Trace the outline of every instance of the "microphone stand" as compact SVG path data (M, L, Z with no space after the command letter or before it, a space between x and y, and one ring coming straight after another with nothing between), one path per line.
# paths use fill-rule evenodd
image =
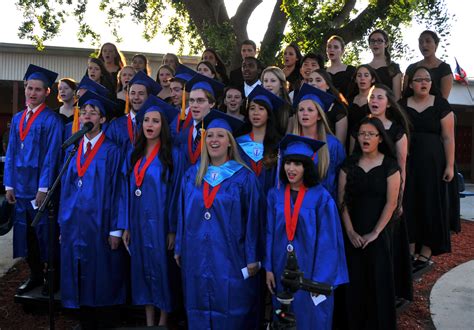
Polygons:
M55 326L54 319L54 266L54 248L55 228L55 224L53 219L49 219L49 245L48 270L47 268L49 287L49 296L48 300L49 304L49 324L50 322L49 330L54 330ZM54 193L60 184L61 179L68 167L74 155L78 149L78 143L76 143L71 151L70 151L66 161L60 171L53 184L51 188L47 193L46 197L44 201L40 206L34 219L31 226L35 227L38 223L44 214L48 206L50 206L51 200L53 197Z

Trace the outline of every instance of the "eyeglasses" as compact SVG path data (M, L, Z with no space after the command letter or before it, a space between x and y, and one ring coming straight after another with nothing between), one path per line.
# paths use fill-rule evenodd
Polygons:
M368 132L362 131L364 132L358 132L357 136L358 135L360 137L365 137L374 138L379 136L379 134L374 132Z
M381 39L369 39L369 43L372 44L381 44L385 43L385 40Z
M204 104L204 103L208 102L208 99L204 98L200 98L194 99L195 98L190 98L189 100L189 104L193 104L196 103L200 105Z
M94 116L98 116L101 114L97 111L92 111L80 110L79 114L82 116L87 116L85 115Z
M415 78L411 80L414 82L420 83L423 82L423 81L428 83L432 81L431 78Z

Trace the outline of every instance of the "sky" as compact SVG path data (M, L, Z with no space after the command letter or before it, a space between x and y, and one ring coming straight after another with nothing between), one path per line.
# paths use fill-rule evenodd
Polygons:
M474 77L474 44L471 40L469 30L473 28L471 22L474 9L474 1L467 0L459 1L447 0L447 4L450 15L455 15L452 25L450 42L444 60L455 70L455 56L460 65L466 72L469 77ZM140 37L142 28L131 21L126 24L124 20L120 27L120 33L123 37L123 42L115 44L122 50L138 52L142 51L159 53L176 52L179 45L169 45L167 36L159 35L149 43ZM22 40L16 35L22 20L22 14L15 6L16 0L8 0L2 3L2 10L3 14L2 25L9 27L2 29L0 36L0 42L29 44L29 40ZM249 38L259 43L263 38L275 1L271 0L264 0L253 13L249 20L248 29ZM61 35L50 41L46 42L46 46L62 46L92 48L90 43L79 43L76 37L77 25L72 18L62 28ZM409 61L403 60L397 60L403 72L410 62L423 59L418 50L418 35L426 28L415 24L405 29L404 37L405 41L414 52L414 59ZM101 42L115 42L112 34L107 32L107 27L102 19L97 19L97 0L89 0L89 5L94 11L94 18L91 10L88 22L94 29L101 33ZM241 1L231 0L225 0L229 16L232 17ZM363 58L363 63L371 60L370 51Z

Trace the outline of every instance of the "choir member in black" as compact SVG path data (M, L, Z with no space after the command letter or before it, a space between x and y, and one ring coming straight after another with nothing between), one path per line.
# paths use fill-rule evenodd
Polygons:
M300 79L301 79L300 72L302 56L300 49L296 43L291 43L284 49L284 64L283 71L285 75L286 80L289 84L289 91L293 91L299 83Z
M99 51L98 58L103 61L104 64L107 71L111 76L115 89L117 86L116 84L118 72L126 65L126 61L124 57L114 44L110 43L104 43Z
M173 77L175 75L175 71L171 66L167 65L161 65L158 70L156 78L156 82L158 82L162 89L161 90L158 95L158 97L159 97L166 102L170 103L171 99L171 96L170 81Z
M241 44L240 53L241 51L241 56L242 60L246 58L247 57L257 57L257 47L254 41L250 40L244 40ZM229 84L233 86L242 86L244 81L240 64L239 67L231 71L229 75Z
M266 89L271 92L285 101L285 104L279 110L276 114L276 119L277 129L280 135L284 136L288 132L292 131L293 125L291 118L293 114L293 110L291 106L291 100L288 92L286 78L284 72L280 68L273 66L269 66L262 71L261 78L262 86Z
M372 61L368 64L373 68L374 68L381 82L392 90L397 102L401 97L402 74L398 64L391 61L390 50L390 42L388 34L382 30L378 29L371 32L368 39L370 50L372 51L373 57Z
M77 84L73 79L69 78L63 78L59 80L58 89L58 100L63 103L57 110L58 113L65 124L73 121L74 115L75 105L76 101L75 94L77 88Z
M418 40L419 42L419 49L423 56L423 60L419 61L408 66L404 79L403 88L404 93L409 91L409 76L413 77L415 69L420 66L423 66L429 69L432 81L432 94L441 96L446 99L448 99L453 83L452 71L449 65L436 57L436 51L439 45L440 39L436 33L427 29L421 33ZM407 97L408 95L403 95Z
M111 74L107 71L105 66L102 60L95 58L89 58L88 62L87 73L88 77L95 82L102 85L107 88L110 94L109 96L114 99L116 92L116 85L114 82L114 78L112 78Z
M181 64L180 60L179 60L178 56L172 53L168 53L163 56L162 63L160 64L169 66L175 70L176 70L179 64Z
M240 89L232 86L224 88L224 94L223 103L220 109L225 112L229 115L234 117L243 121L245 119L243 106L244 102L243 93Z
M372 117L365 117L358 128L356 150L346 161L340 173L339 180L339 203L346 234L346 255L349 274L349 283L345 289L345 310L349 329L396 329L395 294L389 233L386 227L396 210L398 205L400 186L400 175L395 155L393 144L386 133L383 125L379 119Z
M223 61L214 49L208 48L203 52L201 59L201 60L210 62L215 68L217 73L217 79L226 85L230 82L229 81L227 74L225 65Z
M414 271L427 265L432 255L437 255L451 251L450 236L450 213L447 217L447 211L450 203L454 203L456 196L451 200L451 196L447 194L447 186L454 176L454 157L455 149L454 126L454 114L449 104L444 98L430 94L432 79L428 68L420 66L415 69L413 76L409 77L409 87L414 95L401 101L413 126L408 159L404 202L404 211L406 215L411 245L409 250L418 257L414 263Z
M333 104L326 113L329 125L332 131L341 143L344 145L347 137L348 123L348 113L347 108L348 104L345 98L335 87L329 74L322 68L311 72L308 78L308 84L330 94L334 95L336 98Z
M151 70L149 66L149 62L147 57L143 54L137 54L132 57L132 61L131 65L134 69L136 72L141 71L145 73L150 76L151 74Z
M117 118L125 114L129 113L130 102L127 90L129 81L132 80L136 72L132 66L125 66L118 72L118 81L116 99L117 109L114 114L115 118Z
M200 61L196 67L196 71L201 74L208 77L222 82L218 77L218 75L216 69L212 63L208 61Z
M328 40L326 46L326 53L328 58L330 62L326 69L331 76L334 86L347 98L350 91L349 90L351 78L354 74L357 68L351 65L347 65L342 62L342 57L344 53L345 43L341 36L333 35Z

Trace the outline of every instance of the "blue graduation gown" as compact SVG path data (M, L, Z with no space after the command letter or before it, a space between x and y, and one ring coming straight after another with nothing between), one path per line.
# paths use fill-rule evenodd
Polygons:
M330 134L327 134L327 146L329 150L330 164L325 178L320 182L324 186L334 199L337 202L338 177L340 169L346 157L345 151L343 146L336 137ZM317 153L314 158L314 162L317 167L318 165L318 158Z
M104 129L106 136L113 142L120 147L122 154L122 158L129 154L133 149L133 145L128 134L128 128L127 123L128 119L128 115L124 115L111 121L109 125ZM138 128L135 128L134 131L137 132Z
M180 153L180 159L182 163L181 166L184 172L185 172L191 167L196 164L200 163L200 157L198 157L195 164L192 164L191 161L188 150L188 144L189 132L192 126L183 130L175 137L174 142L174 143L177 147ZM196 147L196 148L200 148L200 143L198 143ZM193 144L192 149L194 153L195 149Z
M304 272L304 278L336 286L348 282L348 276L341 225L336 205L327 190L319 184L307 190L300 211L293 244L300 270ZM283 185L279 188L270 189L267 199L267 209L266 255L264 259L264 266L266 271L273 272L276 282L276 292L281 292L283 288L280 282L281 277L286 264L288 239L286 232L286 225L284 213L284 206L285 186ZM332 329L332 316L334 301L334 295L330 296L323 302L315 306L308 292L300 290L295 293L292 306L296 317L298 329ZM279 306L277 299L273 298L274 306ZM293 200L291 203L293 212L294 205Z
M78 187L78 176L76 162L77 153L73 158L62 180L61 200L58 220L60 225L61 241L61 297L63 306L67 308L77 308L81 306L104 306L121 304L125 302L124 258L122 245L116 250L111 250L108 240L110 232L118 229L117 220L117 201L120 188L118 183L121 161L120 150L115 144L106 138L101 146L82 179L83 185Z
M178 151L173 148L173 172L168 182L162 182L162 164L158 156L152 161L146 172L141 188L142 195L138 197L134 193L137 188L133 169L129 176L131 165L129 156L124 163L121 179L122 185L119 210L118 228L130 230L130 241L132 301L133 305L153 305L168 312L172 310L170 286L168 277L167 244L167 233L176 232L177 201L182 173L179 167ZM140 170L146 162L145 157L140 164Z
M63 129L63 122L57 113L46 107L36 118L23 142L23 149L21 148L22 142L19 135L19 123L25 110L16 114L12 120L4 171L4 185L13 188L17 201L15 205L14 219L13 258L28 256L27 239L27 212L32 219L37 214L30 202L35 198L39 188L50 188L58 173L61 156L61 149ZM47 212L34 229L38 240L41 260L48 261L48 239ZM26 118L24 126L26 128Z
M175 253L181 256L184 296L189 329L255 329L257 324L258 281L260 277L255 276L244 280L241 270L249 264L260 260L259 235L259 193L257 179L251 171L243 167L223 182L210 209L211 219L205 221L204 214L203 185L196 187L195 182L197 167L192 165L183 178L179 203L178 226Z
M263 166L260 175L258 176L258 180L263 190L264 195L265 197L269 190L275 186L276 176L276 166L269 168ZM239 145L240 156L245 163L252 169L251 164L251 159L249 155L245 152L241 145L243 143L252 141L248 133L244 135L239 137L236 140ZM261 161L263 162L263 158Z

